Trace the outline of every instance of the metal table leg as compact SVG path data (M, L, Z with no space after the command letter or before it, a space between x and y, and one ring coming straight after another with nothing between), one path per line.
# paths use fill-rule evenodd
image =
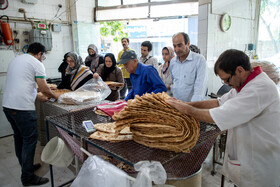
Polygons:
M49 166L50 168L50 174L51 182L51 186L54 187L53 171L53 169L51 163ZM49 127L48 129L49 125L47 119L46 122L46 139L48 144L50 138L49 137Z

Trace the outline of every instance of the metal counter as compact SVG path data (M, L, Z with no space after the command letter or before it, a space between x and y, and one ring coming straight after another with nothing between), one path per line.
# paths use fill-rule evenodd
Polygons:
M200 124L200 135L197 143L190 153L175 153L175 152L146 147L131 140L117 143L112 143L105 141L94 140L88 138L91 133L87 133L81 123L85 120L92 120L93 123L104 123L113 121L110 117L106 117L95 114L92 108L83 109L65 114L54 116L48 116L46 126L50 124L57 126L65 131L78 137L88 144L95 147L116 158L132 166L136 163L143 160L157 161L161 162L167 173L168 179L178 179L187 177L198 171L206 158L216 138L220 133L220 131L216 125L202 122Z
M60 115L63 114L73 111L78 110L84 108L92 107L103 103L107 103L111 101L104 100L102 101L96 102L89 105L74 105L60 104L56 101L57 102L43 102L37 101L35 102L37 117L37 121L38 127L37 125L39 135L38 140L40 141L41 145L42 146L46 145L46 137L45 120L46 116ZM53 127L50 127L49 132L50 130L50 136L53 137L57 135L58 134L57 130Z

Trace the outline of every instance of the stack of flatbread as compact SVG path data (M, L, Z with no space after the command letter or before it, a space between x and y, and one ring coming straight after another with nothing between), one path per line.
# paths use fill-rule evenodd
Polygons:
M135 96L134 100L129 100L127 106L121 111L113 116L113 119L116 120L115 125L116 125L115 130L119 131L125 127L130 127L133 136L133 140L138 143L149 147L178 152L190 152L190 149L195 146L199 136L200 128L199 122L194 118L179 112L179 111L168 104L164 100L169 97L164 91L164 93L152 94L145 94L142 96Z
M97 131L90 135L90 138L100 140L114 142L118 142L123 141L132 140L132 134L128 126L124 128L120 131L116 131L116 123L114 122L111 123L98 123L94 125L94 127Z

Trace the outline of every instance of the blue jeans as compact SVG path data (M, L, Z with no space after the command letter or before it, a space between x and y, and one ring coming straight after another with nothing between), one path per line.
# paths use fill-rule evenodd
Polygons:
M37 121L36 112L34 111L24 111L11 109L3 107L3 110L14 131L14 143L16 155L18 159L22 169L21 181L26 182L30 180L34 176L34 172L33 165L35 152L37 141L38 136L37 127Z

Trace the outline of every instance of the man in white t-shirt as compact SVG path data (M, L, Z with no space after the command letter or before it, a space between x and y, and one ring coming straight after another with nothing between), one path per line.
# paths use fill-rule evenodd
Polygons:
M214 71L224 82L233 88L228 93L217 99L212 100L192 102L186 103L173 98L167 100L168 103L182 112L192 116L201 121L216 123L220 130L228 130L226 148L226 152L223 167L223 174L236 184L239 187L246 187L250 186L259 187L267 186L280 187L280 123L280 99L278 90L275 83L262 71L261 67L252 68L248 56L242 51L231 49L222 53L215 64Z
M39 43L34 43L29 46L26 54L22 54L11 61L8 68L2 103L3 110L14 131L14 142L16 155L22 168L21 181L24 186L37 185L41 185L49 182L48 178L39 177L34 174L34 171L40 168L40 164L33 165L34 158L38 135L37 128L37 120L34 103L37 96L37 92L36 83L40 91L49 98L58 98L58 96L53 93L46 83L46 77L44 65L41 63L45 58L45 47Z

